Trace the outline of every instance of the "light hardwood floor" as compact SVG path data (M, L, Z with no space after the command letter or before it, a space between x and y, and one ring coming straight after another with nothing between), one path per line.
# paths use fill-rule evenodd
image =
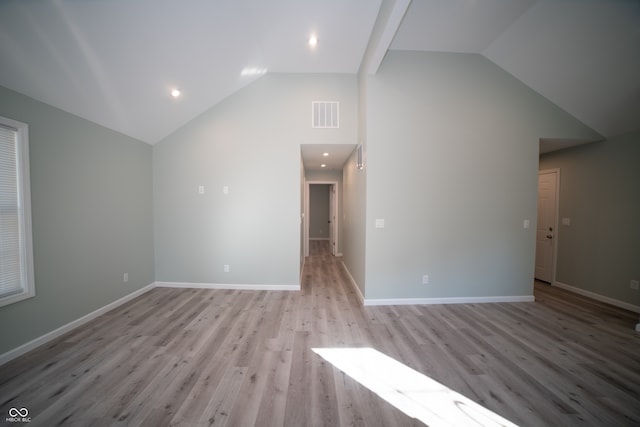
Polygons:
M640 335L633 331L638 316L540 283L535 284L536 302L415 306L361 307L340 263L318 242L312 242L311 257L307 258L301 292L172 289L159 287L50 343L0 367L0 426L11 407L27 407L32 421L29 426L192 426L207 425L326 426L349 425L373 426L420 425L316 355L311 347L372 347L417 370L521 426L640 426Z

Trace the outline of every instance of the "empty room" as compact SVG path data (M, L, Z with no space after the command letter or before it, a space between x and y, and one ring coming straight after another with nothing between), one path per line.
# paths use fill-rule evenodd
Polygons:
M634 0L320 0L93 0L1 0L0 11L0 425L61 426L347 426L499 426L638 426L640 420L640 3Z

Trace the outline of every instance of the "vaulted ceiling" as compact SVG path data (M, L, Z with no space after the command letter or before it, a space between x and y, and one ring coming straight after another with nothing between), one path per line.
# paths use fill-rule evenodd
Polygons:
M1 85L107 127L152 144L261 76L260 72L311 73L358 73L367 49L377 51L380 59L388 49L477 53L489 59L605 137L640 129L640 1L634 0L298 0L0 0L0 81ZM374 36L380 26L379 13L390 9L397 18L387 20L383 38ZM317 35L319 42L315 49L307 44L310 35ZM175 99L168 94L172 88L180 88L182 95ZM241 75L248 68L259 74ZM375 73L376 63L366 71Z

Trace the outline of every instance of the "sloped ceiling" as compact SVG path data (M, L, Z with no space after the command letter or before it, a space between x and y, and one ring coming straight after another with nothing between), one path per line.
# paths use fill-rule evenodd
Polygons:
M640 1L634 0L355 0L215 0L1 0L0 5L0 85L19 92L138 139L153 144L260 76L241 76L242 69L249 67L289 73L357 73L367 49L394 49L480 53L605 137L640 130ZM396 8L397 23L385 28L389 41L373 37L379 12L389 6ZM320 39L317 48L309 47L306 40L313 33ZM173 86L182 90L182 96L173 100L168 93Z
M269 72L322 73L356 73L378 13L380 0L325 0L319 1L289 0L0 0L0 84L16 91L146 142L155 143L195 117L259 77L240 75L244 68L265 69ZM309 47L307 41L314 32L321 41L315 49ZM169 94L173 86L183 91L180 98L172 99Z

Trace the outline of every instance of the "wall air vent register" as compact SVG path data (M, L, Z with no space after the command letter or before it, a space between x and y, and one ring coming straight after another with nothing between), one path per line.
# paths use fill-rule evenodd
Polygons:
M335 101L312 101L312 128L329 129L334 128L339 128L339 102Z

